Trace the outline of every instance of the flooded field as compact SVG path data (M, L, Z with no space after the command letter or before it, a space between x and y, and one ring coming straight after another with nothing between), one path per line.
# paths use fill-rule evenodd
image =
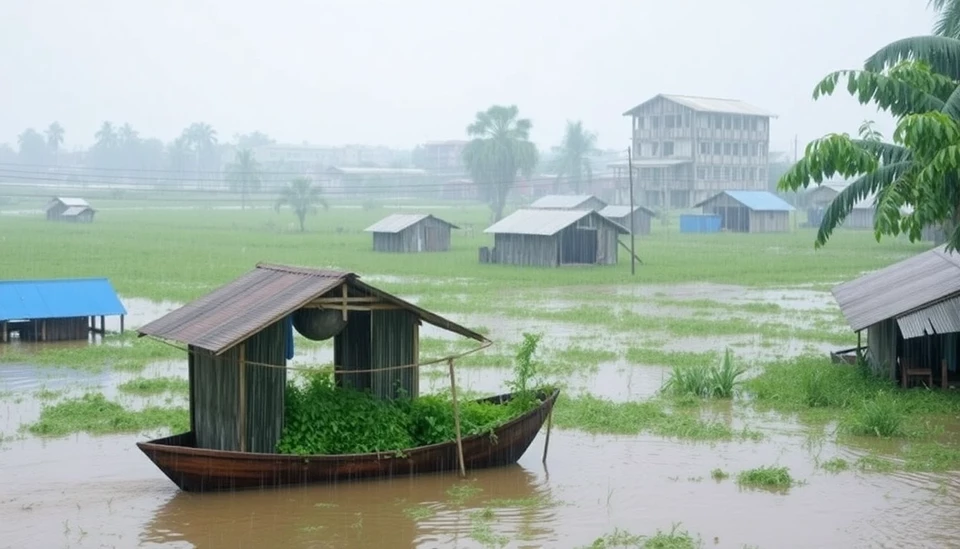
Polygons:
M469 471L465 481L453 474L224 494L193 494L180 492L134 445L170 429L141 429L132 434L36 436L30 430L48 406L93 392L130 410L156 409L178 414L185 406L186 360L161 350L142 351L143 367L123 366L108 352L106 368L87 360L57 365L52 357L31 362L27 344L10 344L0 374L0 547L420 547L582 547L608 535L608 546L642 547L616 531L645 536L686 532L706 548L960 547L954 526L960 504L960 476L930 467L895 467L877 457L899 443L873 438L835 436L837 420L756 406L745 393L730 401L694 406L688 430L677 428L683 401L649 409L674 366L718 361L726 348L753 378L765 363L809 353L820 355L856 341L843 325L829 293L808 288L752 289L727 285L687 284L587 287L506 298L515 308L499 312L455 300L434 309L451 319L485 331L497 344L478 355L461 359L457 384L472 395L505 392L515 345L523 332L542 332L541 359L547 379L564 387L544 464L545 428L515 467ZM126 297L128 331L179 306ZM423 328L422 360L469 349L435 330ZM332 346L299 340L294 368L330 363ZM449 383L443 366L426 366L420 374L421 392L444 391ZM790 476L775 483L749 482L748 471L785 467ZM945 419L946 437L960 430L955 417ZM598 300L596 295L617 296L613 302Z

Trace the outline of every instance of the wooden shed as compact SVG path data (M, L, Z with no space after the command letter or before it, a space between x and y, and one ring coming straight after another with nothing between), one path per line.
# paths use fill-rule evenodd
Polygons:
M360 281L355 273L259 263L256 268L230 283L138 329L139 334L181 343L187 346L191 433L197 448L268 453L275 453L283 430L287 363L294 355L294 330L313 341L333 339L336 384L370 391L376 396L390 400L401 394L416 398L419 388L418 368L395 368L418 363L420 325L424 322L484 343L484 336Z
M634 206L632 212L630 206L626 205L609 205L599 211L599 214L624 227L635 234L646 235L650 234L652 220L657 214L652 210L643 206Z
M531 204L529 208L537 209L587 210L599 211L608 205L602 200L592 195L547 195L538 199Z
M521 209L516 211L488 228L483 232L494 235L494 248L490 250L486 248L481 249L481 262L522 265L547 266L597 264L616 264L618 260L619 235L628 233L627 229L592 210Z
M8 342L15 338L21 341L49 342L54 341L87 340L90 332L105 334L105 317L119 315L121 332L126 311L109 280L102 278L78 278L70 279L15 280L0 281L0 342Z
M80 198L58 197L54 197L48 203L45 208L47 221L59 221L89 223L93 221L96 212L86 200Z
M860 348L872 370L879 375L909 383L918 377L927 385L948 386L958 379L957 369L960 361L960 256L955 252L947 252L943 245L832 288L832 292L846 320L862 341L862 331L866 331L867 341Z
M393 214L366 228L365 231L373 233L373 250L380 252L432 252L449 250L451 243L451 229L457 229L457 226L428 214Z
M702 209L705 215L719 215L721 219L721 229L734 232L756 233L787 232L791 230L791 214L794 210L793 206L771 192L759 191L730 190L722 192L694 206Z

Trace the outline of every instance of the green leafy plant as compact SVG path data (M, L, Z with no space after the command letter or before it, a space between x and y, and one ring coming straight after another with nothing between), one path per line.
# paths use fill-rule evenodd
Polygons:
M676 396L690 395L703 398L731 398L741 382L739 378L746 372L745 368L736 366L733 360L732 353L727 349L719 365L674 366L669 377L662 387L662 392Z

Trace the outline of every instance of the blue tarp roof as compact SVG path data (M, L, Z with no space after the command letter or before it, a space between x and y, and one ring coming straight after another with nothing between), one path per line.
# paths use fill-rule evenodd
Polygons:
M728 190L720 193L694 206L699 207L705 203L710 201L721 195L726 195L754 211L794 211L795 208L775 194L767 191L756 191Z
M108 279L104 278L84 279L20 280L0 281L0 321L93 316L107 316L126 315L126 311Z

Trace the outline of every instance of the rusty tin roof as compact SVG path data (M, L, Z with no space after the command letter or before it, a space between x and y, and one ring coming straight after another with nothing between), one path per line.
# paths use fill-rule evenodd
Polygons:
M416 314L422 321L478 341L487 341L485 337L478 333L360 281L357 275L349 272L260 263L255 269L206 295L137 329L139 334L175 341L220 354L319 297L344 283L370 293Z

